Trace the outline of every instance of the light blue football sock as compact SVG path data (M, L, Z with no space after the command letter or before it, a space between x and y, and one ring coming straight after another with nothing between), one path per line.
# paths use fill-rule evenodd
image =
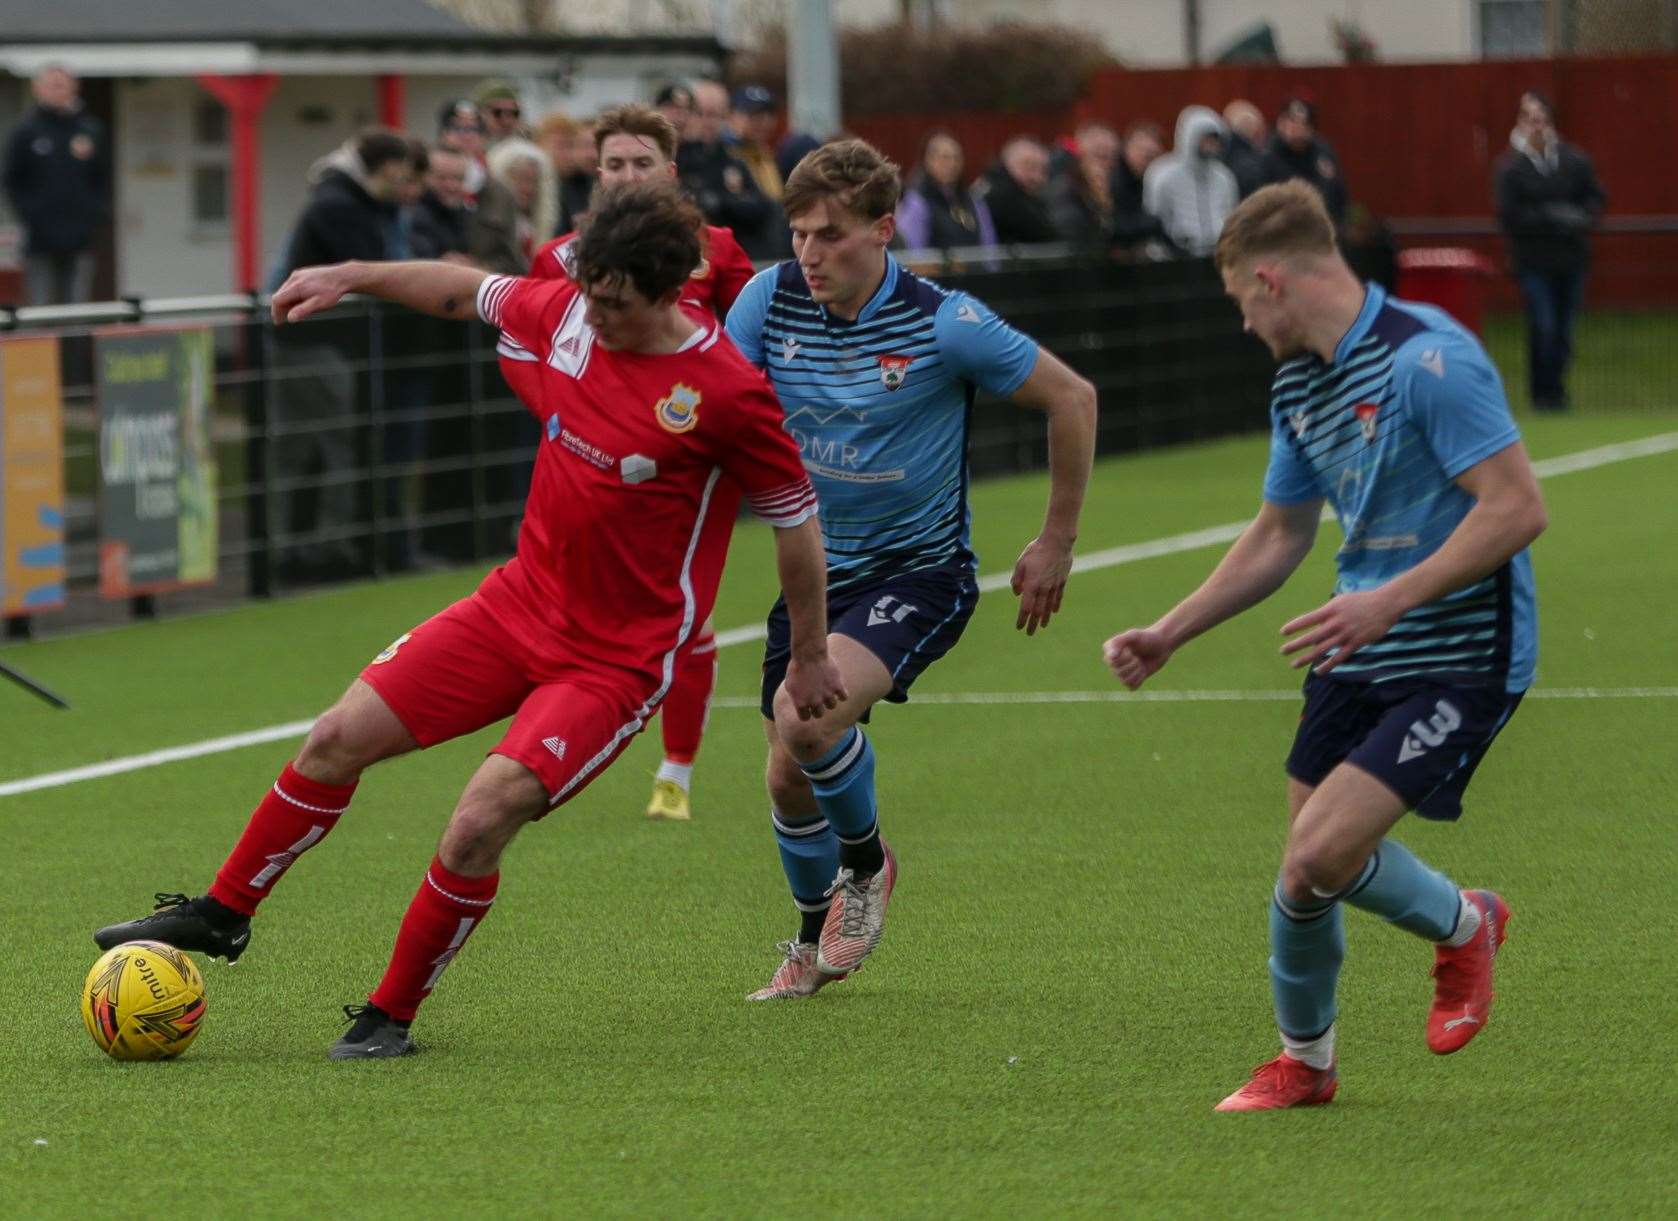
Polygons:
M1306 905L1288 900L1278 882L1270 906L1270 975L1278 1026L1285 1036L1303 1042L1323 1035L1335 1021L1337 976L1346 952L1342 906L1334 899L1314 899Z
M854 726L832 750L814 763L799 765L811 784L819 808L840 840L853 843L867 840L876 830L877 816L874 785L875 759L873 748L859 726Z
M771 815L783 869L795 902L801 911L810 912L825 911L830 904L826 894L839 868L839 843L826 819L819 815L803 820L792 819L772 809Z
M1453 934L1461 908L1459 888L1443 874L1430 868L1401 844L1388 838L1379 844L1359 878L1341 897L1356 907L1378 915L1401 928L1432 941L1442 941Z

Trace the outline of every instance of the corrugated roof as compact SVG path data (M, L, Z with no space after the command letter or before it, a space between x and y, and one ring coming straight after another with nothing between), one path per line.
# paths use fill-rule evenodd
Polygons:
M72 43L137 41L262 40L425 39L477 34L481 32L419 0L143 0L137 3L115 4L108 0L0 0L0 43L54 41Z

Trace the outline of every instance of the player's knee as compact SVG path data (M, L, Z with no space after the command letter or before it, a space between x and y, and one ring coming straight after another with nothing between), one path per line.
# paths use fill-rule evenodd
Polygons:
M766 786L772 802L776 808L786 811L801 809L811 801L811 791L809 782L795 760L783 751L772 751L766 770Z
M1356 865L1349 867L1342 853L1325 841L1308 839L1290 845L1285 855L1281 872L1281 883L1285 894L1297 901L1304 902L1337 894L1349 884L1356 871Z
M361 772L375 761L362 737L357 731L353 717L340 707L334 707L321 715L312 725L295 764L302 773L312 779L334 784L348 784L358 779Z
M545 812L548 796L535 776L514 765L489 776L479 774L464 793L446 829L438 853L447 869L475 877L496 869L504 849L523 825Z
M783 687L776 694L774 703L776 735L795 761L808 762L816 760L829 751L849 726L848 721L842 723L830 712L821 717L801 720L791 698Z

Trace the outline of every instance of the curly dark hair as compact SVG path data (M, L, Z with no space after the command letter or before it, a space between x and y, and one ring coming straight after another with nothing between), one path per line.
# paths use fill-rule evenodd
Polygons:
M584 289L618 278L632 285L644 297L653 301L684 285L701 260L701 247L698 233L702 220L697 208L674 183L650 181L613 186L600 192L576 243L576 280Z

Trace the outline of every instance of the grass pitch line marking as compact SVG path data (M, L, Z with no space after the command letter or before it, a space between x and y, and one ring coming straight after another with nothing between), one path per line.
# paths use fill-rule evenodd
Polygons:
M1233 542L1251 522L1247 519L1161 538L1085 553L1076 557L1071 571L1075 574L1181 553ZM1616 443L1533 462L1534 472L1541 478L1578 472L1633 459L1678 451L1678 432L1670 432L1628 442ZM719 648L765 639L766 628L760 623L715 633ZM1010 588L1012 570L980 576L978 586L982 593ZM1323 520L1333 521L1332 511L1325 510Z
M307 733L313 723L313 718L184 745L4 783L0 783L0 798L100 778L300 736Z
M1270 702L1299 702L1304 697L1299 689L1280 690L1165 690L1133 692L1118 690L930 693L913 697L909 706L1094 704ZM1634 687L1630 688L1557 688L1529 690L1526 698L1539 700L1678 699L1678 687ZM713 700L712 707L726 709L757 709L760 703L756 697L720 697Z
M0 784L0 798L84 781L280 740L306 733L313 721L297 721L242 733ZM1298 699L1299 692L1104 692L1071 692L926 695L916 698L918 704L1170 702ZM1245 520L1088 553L1075 558L1072 571L1078 573L1189 551L1233 541L1249 523ZM1583 471L1623 461L1678 450L1678 432L1671 432L1537 461L1532 465L1540 478ZM1678 688L1576 689L1530 692L1530 698L1671 698ZM716 632L718 648L764 639L766 631L761 623ZM988 592L1009 587L1012 570L980 577L979 589ZM758 707L756 699L725 697L713 701L720 708Z
M1534 471L1541 478L1586 470L1639 457L1652 456L1678 450L1678 431L1648 437L1633 441L1612 444L1533 462Z

